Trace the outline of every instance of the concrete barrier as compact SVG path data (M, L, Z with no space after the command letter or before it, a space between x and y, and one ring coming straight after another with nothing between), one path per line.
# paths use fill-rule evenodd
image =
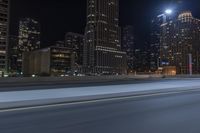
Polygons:
M108 82L114 81L133 80L138 80L156 78L162 78L162 76L150 75L131 75L133 76L128 75L124 75L122 76L89 76L77 77L73 76L67 77L16 77L0 78L0 87L3 86L28 85L43 85L60 84L58 83L67 84L86 83L91 83Z
M167 75L163 77L168 78L200 78L200 75L196 74L198 75L181 75L171 76L167 76Z
M75 76L63 77L14 77L0 78L0 89L1 87L18 86L22 85L27 86L31 86L36 85L34 86L41 85L48 85L67 84L71 84L92 83L98 83L107 82L128 80L136 80L155 79L161 79L165 78L166 79L170 79L195 78L200 78L200 75L191 75L193 76L187 75L168 76L161 75L151 74L153 75L149 75L145 74L147 75L128 75L110 76L85 76L79 77Z

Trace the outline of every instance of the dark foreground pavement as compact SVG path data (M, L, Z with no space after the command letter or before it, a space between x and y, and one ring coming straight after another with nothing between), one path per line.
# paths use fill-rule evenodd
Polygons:
M68 105L57 105L50 107L41 107L30 109L21 109L0 111L0 133L200 133L200 92L196 91L194 92L190 92L170 95L146 96L136 98L136 97L125 99L94 102L90 102L80 103Z

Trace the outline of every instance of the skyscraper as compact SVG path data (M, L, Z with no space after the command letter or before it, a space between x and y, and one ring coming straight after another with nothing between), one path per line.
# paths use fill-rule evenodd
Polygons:
M158 16L160 19L161 17L160 34L160 51L159 66L166 66L170 65L170 59L168 58L172 58L171 52L171 48L173 37L175 25L175 21L177 20L177 14L175 11L173 14L167 13L165 11L165 13Z
M7 72L8 70L8 43L9 21L9 0L0 0L0 15L1 13L0 18L0 77L4 75L3 74Z
M127 57L128 72L129 71L133 71L134 69L135 59L134 55L135 51L135 41L134 34L134 30L133 26L128 25L130 26L125 26L122 31L122 49L125 53L126 51Z
M81 66L83 65L83 53L84 39L84 35L83 35L76 33L68 32L67 34L66 32L65 39L65 46L70 48L74 50L73 51L75 52L76 59L75 60L76 65Z
M191 70L194 74L199 74L200 72L200 63L199 65L200 59L200 20L193 17L191 12L189 11L184 11L183 13L182 11L174 21L170 21L165 24L166 31L165 38L161 42L164 46L161 52L161 60L165 62L161 65L165 66L176 66L177 72L179 74L189 74Z
M151 27L150 42L150 70L152 71L156 71L160 65L160 58L159 60L160 54L160 47L161 31L161 25L163 22L162 18L158 16L154 18L151 22Z
M33 19L29 18L23 18L25 19L21 19L19 23L19 50L22 51L26 52L28 51L32 51L36 49L39 49L40 47L40 26L39 22Z
M19 25L19 37L18 50L20 51L18 59L18 64L20 65L19 68L23 67L22 66L22 56L23 52L27 52L36 50L40 48L40 26L39 22L33 19L29 18L24 18L20 20Z
M12 74L17 74L19 69L18 66L19 66L17 61L18 61L19 50L18 49L18 45L19 39L18 41L18 36L10 35L9 38L9 73Z
M86 69L87 72L101 74L122 74L126 73L126 53L121 51L121 41L120 36L121 36L120 32L120 28L118 24L119 22L119 1L117 0L87 0L87 22L85 34L84 56L84 65Z
M135 68L135 72L139 72L140 74L140 72L144 73L144 72L146 73L150 71L150 53L149 42L146 41L143 45L143 48L136 48L135 50L135 54L134 52L135 56L134 66Z
M194 74L199 74L200 72L200 63L199 65L200 59L200 19L195 18L193 17L191 12L189 11L185 11L181 13L180 13L176 22L176 26L174 38L175 45L172 46L172 52L174 56L173 62L177 67L178 73L185 74L189 74L190 72L190 70L191 68ZM191 54L191 58L190 60L190 56Z

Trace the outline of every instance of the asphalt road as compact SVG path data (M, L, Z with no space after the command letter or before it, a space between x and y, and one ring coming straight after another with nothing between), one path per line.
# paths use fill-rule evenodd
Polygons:
M115 100L111 100L95 102L96 101L83 103L49 106L43 107L29 108L9 110L0 111L0 133L200 133L200 127L199 125L200 121L200 92L190 92L180 94L152 96L135 97L126 99Z

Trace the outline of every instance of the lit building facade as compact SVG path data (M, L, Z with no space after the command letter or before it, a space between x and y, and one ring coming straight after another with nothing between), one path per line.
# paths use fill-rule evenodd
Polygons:
M119 25L118 26L119 20L119 1L117 0L87 0L87 22L85 34L84 55L84 60L83 64L86 71L86 73L105 74L126 74L127 70L126 55L126 53L121 51L121 33Z
M33 19L29 18L24 18L26 19L21 19L19 23L19 50L22 51L26 52L35 50L40 48L40 26L39 22Z
M179 14L177 19L173 21L170 21L165 25L167 30L167 34L165 35L166 39L162 41L162 44L166 45L165 49L162 50L161 54L161 58L165 63L161 64L164 66L176 66L177 74L187 74L191 73L198 74L200 73L200 68L199 64L200 60L200 20L193 17L191 12L189 11L185 11Z
M46 48L30 52L24 52L23 55L23 74L26 76L36 75L41 76L59 76L63 75L70 74L71 68L73 66L74 62L74 58L73 54L72 49L71 49L64 47L53 46Z
M62 47L66 47L65 44L65 42L63 41L57 41L56 40L55 45L52 46Z
M126 51L127 57L127 62L128 72L130 72L134 71L135 67L135 62L136 64L135 59L134 53L135 51L135 41L134 34L134 30L133 26L129 26L131 25L124 27L122 31L122 49L125 53Z
M8 49L8 45L9 41L8 43L9 27L9 2L11 1L7 0L1 0L0 3L0 78L4 74L8 72L8 51L9 53Z
M68 32L67 34L66 32L65 39L65 46L73 49L74 52L76 57L75 62L77 66L82 66L83 64L83 55L84 39L84 35L79 34L70 32Z
M172 61L171 63L173 57L172 48L173 45L175 45L174 39L175 29L176 29L175 20L171 20L161 25L162 32L161 33L161 37L160 54L160 66L167 66L172 65ZM164 29L164 33L163 31Z
M39 22L33 19L29 18L23 18L25 19L21 19L19 23L19 37L18 50L20 51L18 59L19 69L22 64L22 56L23 52L27 52L36 50L40 48L40 26Z
M147 41L145 44L144 42L144 47L139 49L137 49L139 48L135 49L135 72L140 72L145 73L143 72L148 73L150 69L150 51Z
M153 72L155 72L158 68L160 65L160 47L161 31L161 25L163 22L162 18L158 16L152 20L151 23L151 27L150 42L150 70Z
M18 70L21 69L17 67L19 67L18 60L19 52L18 47L18 43L19 41L18 36L10 35L9 38L9 52L10 50L9 55L9 74L19 74Z

